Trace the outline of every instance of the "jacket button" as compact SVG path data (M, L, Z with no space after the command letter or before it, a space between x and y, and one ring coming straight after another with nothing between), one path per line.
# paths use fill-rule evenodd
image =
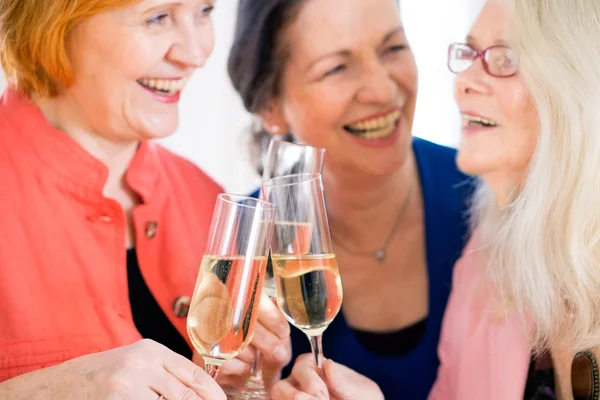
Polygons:
M191 303L191 298L187 296L181 296L176 298L173 304L173 311L176 316L180 318L183 318L187 317L188 313Z
M158 225L156 221L151 221L146 224L145 233L145 235L147 239L153 239L156 235L157 231L157 227Z
M112 218L110 216L104 215L102 215L98 217L98 220L104 223L110 223L112 222Z

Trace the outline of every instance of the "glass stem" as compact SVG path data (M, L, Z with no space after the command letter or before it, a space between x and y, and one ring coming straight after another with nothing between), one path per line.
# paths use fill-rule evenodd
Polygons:
M257 350L256 354L252 367L251 371L251 375L249 378L250 381L257 382L262 382L263 378L262 371L262 365L263 357L261 352Z
M318 368L322 368L323 364L322 338L322 335L318 334L320 335L310 336L309 337L312 352L315 358L316 365Z
M211 376L215 381L221 368L221 365L206 363L205 366L205 370L207 374Z

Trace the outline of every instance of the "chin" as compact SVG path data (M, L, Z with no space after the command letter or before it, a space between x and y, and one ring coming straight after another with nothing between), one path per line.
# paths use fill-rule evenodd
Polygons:
M393 175L403 167L408 159L407 156L402 157L398 157L383 159L381 159L377 162L370 161L367 165L361 165L360 168L362 171L374 177L380 177Z
M483 153L469 152L459 149L457 154L456 163L459 170L468 175L473 176L479 176L485 173L495 169L495 163L491 162L490 163L490 159L485 157Z
M137 131L141 133L141 136L145 139L161 139L166 138L172 135L177 130L179 123L178 119L173 120L163 121L155 121L151 124L146 124Z

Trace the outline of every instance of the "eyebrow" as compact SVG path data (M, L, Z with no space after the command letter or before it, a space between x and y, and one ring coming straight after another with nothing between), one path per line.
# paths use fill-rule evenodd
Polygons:
M141 11L145 14L149 14L159 9L161 9L176 6L180 6L184 3L180 0L170 0L172 1L162 2L152 2L149 7L145 8Z
M477 45L478 41L471 35L468 35L466 38L466 44L474 48L479 46ZM493 41L493 45L508 46L507 42L503 40L499 39L497 39Z
M334 56L341 56L346 57L350 56L351 52L348 50L340 50L338 51L332 52L324 54L320 56L309 64L306 68L305 71L309 71L311 69L317 64L323 60Z
M390 40L393 36L399 33L404 33L404 27L402 26L400 26L392 30L384 36L384 39L382 40L382 44L384 44Z
M347 57L351 55L351 50L338 50L338 51L327 53L319 57L308 65L305 70L308 71L315 65L321 61L327 58L335 56ZM386 34L383 39L381 43L384 44L388 42L394 35L404 32L404 26L399 26Z

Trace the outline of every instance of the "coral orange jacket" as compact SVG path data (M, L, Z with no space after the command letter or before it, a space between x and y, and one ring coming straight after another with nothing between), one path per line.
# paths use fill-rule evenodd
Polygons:
M72 358L129 344L141 338L133 322L128 295L125 240L126 224L123 210L117 202L102 195L108 171L105 165L90 155L65 134L53 128L45 119L37 107L22 94L6 91L0 101L0 381L37 369L57 364ZM154 143L145 142L141 144L127 172L127 182L143 201L133 211L139 265L148 287L169 319L185 338L185 310L181 307L193 292L217 195L222 189L195 166Z

